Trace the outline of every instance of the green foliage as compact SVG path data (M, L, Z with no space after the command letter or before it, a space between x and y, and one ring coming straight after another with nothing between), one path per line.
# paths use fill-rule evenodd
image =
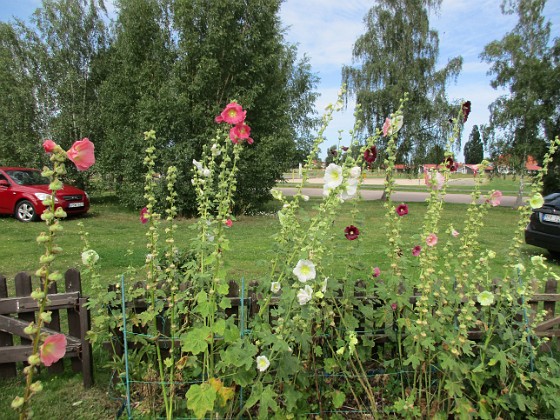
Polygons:
M474 125L472 129L471 133L469 137L469 141L464 145L464 155L466 164L477 164L481 163L484 157L484 149L483 144L481 138L480 132L477 125Z
M404 0L392 1L386 0L377 2L369 11L365 19L366 31L354 44L353 55L356 65L343 67L343 79L348 87L348 96L355 95L357 103L361 104L362 111L359 117L364 123L362 130L366 135L373 135L389 115L397 109L400 100L407 91L414 99L404 111L405 126L399 134L396 159L398 163L426 163L426 152L437 145L441 147L445 145L443 141L451 131L447 122L452 111L446 97L445 88L449 80L457 77L462 67L462 57L456 57L450 60L444 68L436 71L436 63L439 53L437 32L429 27L428 10L437 10L442 1L436 0ZM378 147L384 149L387 141L382 138Z
M482 59L491 65L490 74L494 76L491 85L495 88L506 88L510 91L496 100L490 105L491 115L490 122L485 135L489 140L492 157L503 155L511 156L510 163L517 172L522 171L528 156L532 156L541 162L547 147L559 133L559 86L555 83L551 83L559 74L559 40L555 38L553 46L549 45L550 35L550 22L545 22L542 13L546 0L516 0L503 2L502 11L506 14L515 14L519 17L516 26L500 40L494 41L487 45L481 55Z

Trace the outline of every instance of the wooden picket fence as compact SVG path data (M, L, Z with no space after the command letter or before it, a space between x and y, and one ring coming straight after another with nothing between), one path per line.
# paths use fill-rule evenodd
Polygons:
M52 312L52 321L41 331L49 335L61 333L65 333L67 340L67 346L64 358L70 358L73 371L82 373L84 387L88 388L93 385L93 364L91 344L86 340L86 333L91 328L89 311L86 307L87 298L82 297L80 272L74 269L69 269L65 274L65 292L58 293L56 284L52 283L49 288L48 296L50 303L47 310ZM31 276L21 271L14 277L15 297L9 297L6 278L0 274L0 378L16 377L18 363L25 362L32 352L31 342L23 330L32 321L37 319L38 306L36 301L30 297L33 287ZM64 369L64 361L60 360L47 369L51 373L61 373Z

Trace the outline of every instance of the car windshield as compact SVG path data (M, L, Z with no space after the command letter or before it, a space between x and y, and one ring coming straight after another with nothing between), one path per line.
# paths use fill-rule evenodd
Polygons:
M552 207L560 207L560 193L554 193L544 197L545 201L545 206Z
M29 170L8 170L7 173L17 184L22 185L42 185L49 184L48 178L43 177L39 171Z

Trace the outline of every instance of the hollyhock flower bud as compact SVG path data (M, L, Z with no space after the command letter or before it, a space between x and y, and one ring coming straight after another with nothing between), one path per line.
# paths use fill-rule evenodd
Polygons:
M48 139L43 142L43 147L46 153L51 153L55 150L56 146L56 143L53 141L49 139Z

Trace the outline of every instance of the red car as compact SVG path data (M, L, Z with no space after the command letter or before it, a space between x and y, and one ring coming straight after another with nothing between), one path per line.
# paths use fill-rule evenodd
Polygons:
M42 202L50 195L49 180L41 175L41 171L35 169L12 167L0 167L0 214L13 214L19 221L28 222L38 219L45 209ZM55 207L62 207L68 215L85 214L89 209L90 204L88 194L80 189L65 184L62 189L56 192Z

